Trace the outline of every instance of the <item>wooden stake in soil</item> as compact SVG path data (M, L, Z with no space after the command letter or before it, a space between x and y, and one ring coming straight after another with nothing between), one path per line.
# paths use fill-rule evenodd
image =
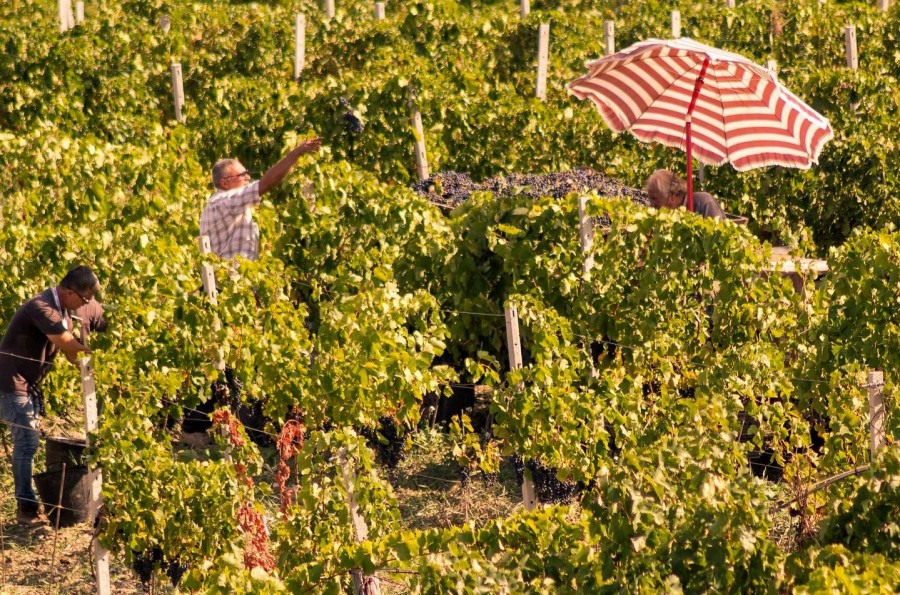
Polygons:
M165 35L170 31L171 21L169 15L163 15L159 17L159 26Z
M377 20L385 20L385 2L376 2L374 6L375 18Z
M606 56L615 53L615 25L613 20L606 20L604 23L604 41Z
M546 98L547 74L549 54L549 23L543 23L539 25L538 46L538 61L536 85L536 96L544 102Z
M523 21L527 17L530 12L530 0L520 0L520 17Z
M75 20L76 24L80 24L84 22L84 3L79 0L75 5Z
M60 486L56 513L55 530L51 563L51 568L55 568L55 563L60 520L62 508L62 502L64 493L66 470L66 464L65 461L62 465Z
M365 521L360 514L354 487L355 481L350 468L345 447L341 447L338 452L339 464L343 482L347 495L354 538L357 543L363 543L368 538L368 530ZM381 595L381 586L379 578L373 575L364 575L360 568L353 568L351 574L353 579L355 595Z
M201 279L204 290L207 295L210 302L214 307L218 305L217 295L217 289L213 267L209 264L205 262L201 264ZM201 255L207 255L212 253L209 236L203 235L199 237L199 246ZM218 350L214 364L215 368L220 371L224 371L226 367L224 359ZM221 323L217 314L213 321L213 330L217 332L221 329ZM231 446L226 446L223 456L225 461L231 461ZM228 428L223 427L221 431L226 444L229 444L229 432Z
M5 539L3 529L3 523L0 521L0 591L6 586L6 575L7 577L6 562L7 558L5 552ZM0 492L0 509L1 511L5 500L5 494Z
M85 423L87 447L90 448L91 436L98 428L98 415L97 410L96 387L93 372L93 364L91 356L81 358L80 363L84 401ZM109 570L110 558L109 551L102 545L99 539L93 539L91 547L93 552L94 574L96 581L96 595L111 595ZM100 469L92 470L88 463L88 471L90 483L90 498L88 506L88 516L90 525L94 527L102 504L102 473ZM87 338L85 334L84 341L87 346Z
M673 10L671 13L671 28L672 36L675 40L681 37L681 18L679 10Z
M879 10L885 12L889 9L890 5L890 0L878 0L878 6Z
M324 7L326 19L329 20L333 19L335 15L335 0L324 0Z
M517 307L510 306L505 309L505 314L507 337L507 341L509 361L511 370L522 369L522 364L521 344L520 340ZM533 480L528 477L528 472L527 468L523 468L523 475L522 492L523 504L526 510L534 510L537 505Z
M303 69L305 65L305 33L306 21L305 14L298 12L295 16L295 48L294 71L294 77L295 81L299 81Z
M590 253L593 244L594 234L593 221L587 214L588 197L580 197L578 207L581 245L582 251L585 255L583 266L584 275L588 275L593 267L593 257Z
M414 149L416 162L417 176L420 181L427 179L430 175L424 138L424 130L422 122L421 114L416 103L414 90L410 86L408 103L410 110L414 136Z
M884 375L883 371L870 371L867 375L867 382L866 387L868 392L870 425L870 445L872 458L874 459L876 452L885 445L885 416L883 400L882 396L884 383Z
M205 293L214 307L218 305L217 297L218 296L213 266L204 262L201 266L201 279ZM204 235L199 238L200 255L207 255L212 253L210 241L208 236ZM217 370L224 371L225 367L225 363L221 353L216 358L215 366ZM213 329L218 332L221 328L221 324L217 315L213 322Z
M185 120L182 110L184 105L184 95L182 79L182 68L180 63L173 63L171 66L171 72L173 88L173 97L176 122L184 122Z
M846 51L847 67L854 71L858 69L857 45L856 36L856 27L852 24L845 25L845 41Z
M725 5L726 3L726 8L732 9L735 8L735 0L726 0Z

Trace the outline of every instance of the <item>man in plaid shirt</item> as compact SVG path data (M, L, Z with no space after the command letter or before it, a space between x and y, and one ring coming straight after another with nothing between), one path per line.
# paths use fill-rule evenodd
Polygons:
M249 173L237 159L221 159L212 168L212 179L216 190L210 197L200 219L200 233L209 237L212 251L222 258L233 258L240 256L250 260L257 260L259 256L259 233L257 224L253 221L252 211L260 202L262 196L280 183L287 175L301 155L317 151L322 139L316 138L301 143L274 165L257 181L252 182Z

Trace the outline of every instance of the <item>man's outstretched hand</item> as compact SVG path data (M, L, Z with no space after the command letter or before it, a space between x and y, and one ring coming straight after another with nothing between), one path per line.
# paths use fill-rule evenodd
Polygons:
M322 138L314 138L301 143L298 147L300 155L311 153L317 151L321 145L322 141Z

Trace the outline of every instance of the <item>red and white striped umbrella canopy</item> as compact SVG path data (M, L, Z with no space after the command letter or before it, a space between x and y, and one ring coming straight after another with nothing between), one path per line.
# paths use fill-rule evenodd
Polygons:
M686 114L705 59L708 65L692 116L693 155L707 165L720 165L729 161L738 172L773 165L806 169L816 162L825 143L834 136L829 121L780 84L769 70L741 56L714 48L686 38L675 40L649 39L587 64L588 74L569 83L568 89L580 99L592 99L609 127L617 132L629 131L642 141L653 141L687 150L685 139Z

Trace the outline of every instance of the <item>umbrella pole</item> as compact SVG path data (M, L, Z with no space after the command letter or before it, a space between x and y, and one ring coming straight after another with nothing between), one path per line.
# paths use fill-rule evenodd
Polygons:
M695 107L698 96L703 83L705 74L709 64L709 57L705 55L700 74L696 80L692 97L687 112L685 121L686 143L687 167L687 209L694 212L693 197L692 157L692 144L691 127L692 113Z

